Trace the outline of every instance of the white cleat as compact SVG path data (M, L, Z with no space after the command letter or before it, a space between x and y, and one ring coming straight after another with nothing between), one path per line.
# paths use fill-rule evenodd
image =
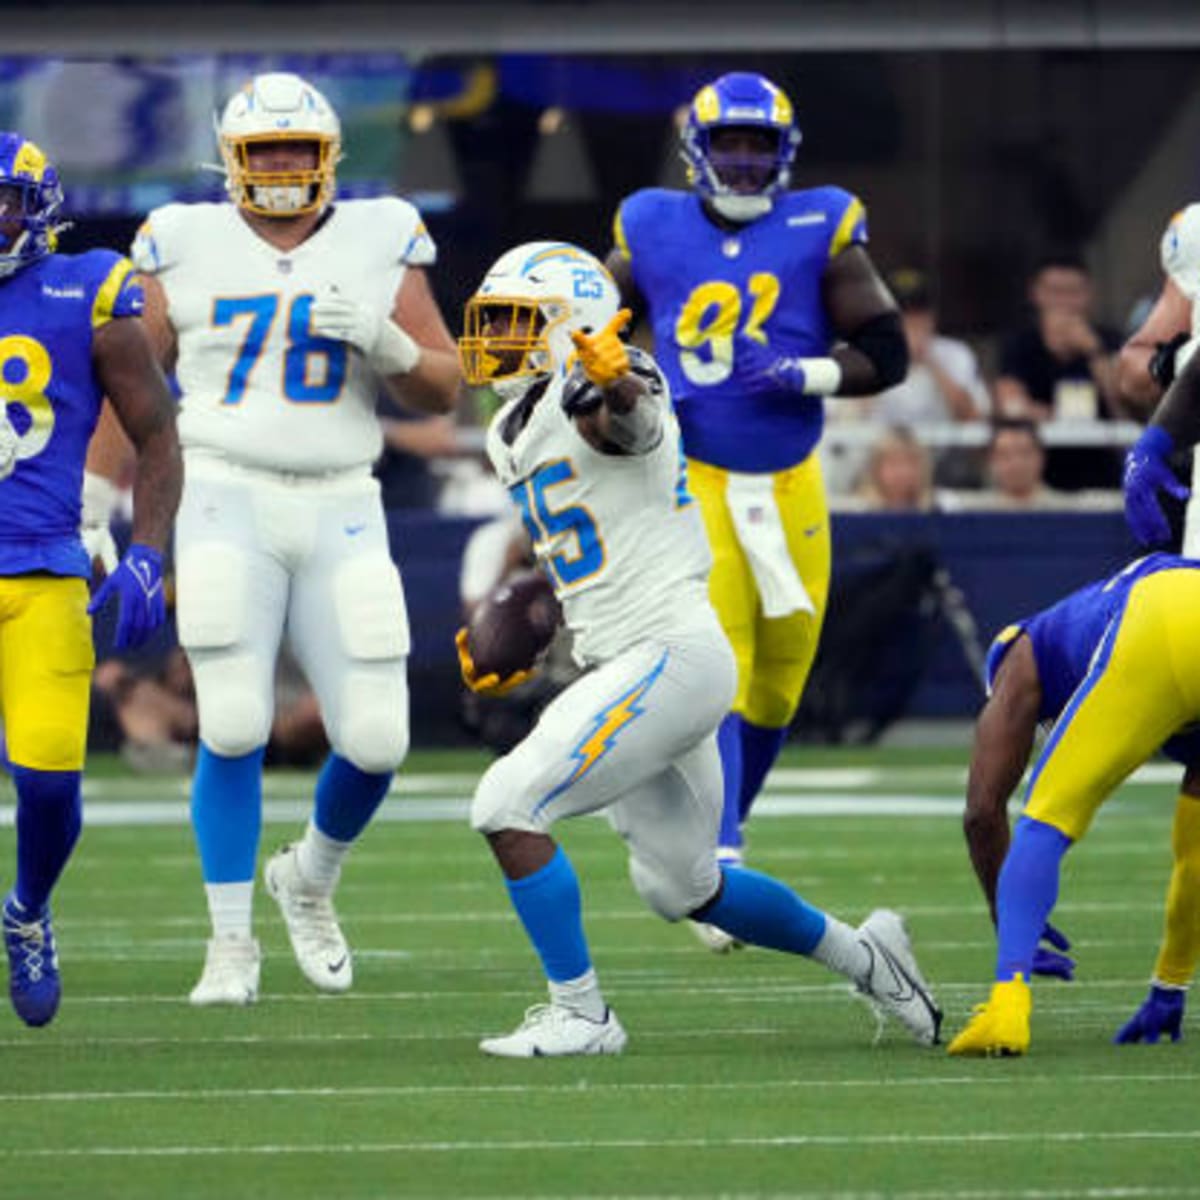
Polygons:
M208 942L205 965L200 979L189 995L189 1002L195 1006L230 1005L245 1006L256 1002L258 998L261 958L259 943L253 937L235 935L211 938Z
M901 1023L915 1040L924 1045L936 1045L943 1015L917 964L903 919L898 913L883 908L871 913L858 928L860 940L870 955L871 964L865 976L857 984L858 991L871 1003L880 1017L891 1016Z
M715 954L725 954L744 948L745 943L714 925L698 921L692 920L687 923L696 937L708 950Z
M480 1050L489 1055L511 1058L524 1058L611 1054L620 1054L627 1044L627 1035L611 1008L607 1009L604 1021L593 1021L571 1009L556 1004L539 1004L528 1009L521 1025L512 1034L480 1040Z
M287 845L269 859L264 868L264 877L267 890L276 901L284 918L295 957L304 975L314 986L323 991L340 993L348 990L352 982L352 962L348 945L340 929L329 893L317 891L299 873L296 845Z

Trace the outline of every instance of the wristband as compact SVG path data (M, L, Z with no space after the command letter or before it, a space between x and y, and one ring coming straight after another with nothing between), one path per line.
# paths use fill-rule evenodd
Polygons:
M804 393L808 395L819 395L824 396L836 394L842 383L842 369L836 360L831 357L811 358L802 357L798 361L805 374Z
M369 361L374 369L383 376L408 374L416 367L421 355L421 350L416 341L388 317L380 323L379 335L369 356Z
M111 480L104 476L93 472L85 471L83 478L81 523L85 526L107 526L117 506L120 494L119 490Z

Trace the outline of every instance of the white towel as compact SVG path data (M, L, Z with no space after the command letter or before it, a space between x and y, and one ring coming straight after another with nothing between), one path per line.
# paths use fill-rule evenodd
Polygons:
M729 472L726 493L727 502L737 536L754 576L765 616L769 618L783 617L799 611L815 614L815 606L803 584L789 553L785 531L773 490L774 478L768 474L742 474Z

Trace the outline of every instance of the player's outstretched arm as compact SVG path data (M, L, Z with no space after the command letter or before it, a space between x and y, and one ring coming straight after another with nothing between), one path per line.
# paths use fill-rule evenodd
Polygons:
M864 247L855 242L830 260L822 278L822 297L833 330L846 344L835 347L830 355L840 368L841 377L835 394L849 396L874 394L901 382L907 374L909 354L897 305Z
M113 319L96 332L92 351L97 374L123 431L137 452L137 473L134 488L134 542L164 551L180 498L182 483L182 462L176 429L174 400L141 321L135 318Z
M1168 277L1156 302L1140 328L1134 332L1121 348L1117 365L1117 387L1120 395L1130 409L1143 415L1150 413L1175 377L1175 353L1191 332L1192 306L1174 281Z
M1041 693L1036 663L1029 637L1019 636L1003 659L993 681L992 691L977 720L968 778L964 831L972 864L995 921L996 890L999 873L1007 853L1010 837L1007 807L1025 772L1036 732Z

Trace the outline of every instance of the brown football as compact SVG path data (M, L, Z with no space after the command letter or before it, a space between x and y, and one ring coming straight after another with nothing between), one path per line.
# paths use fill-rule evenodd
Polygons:
M530 669L552 640L561 618L561 611L548 578L537 568L511 574L492 590L478 605L468 625L467 646L478 675L496 674L503 679L517 671Z

